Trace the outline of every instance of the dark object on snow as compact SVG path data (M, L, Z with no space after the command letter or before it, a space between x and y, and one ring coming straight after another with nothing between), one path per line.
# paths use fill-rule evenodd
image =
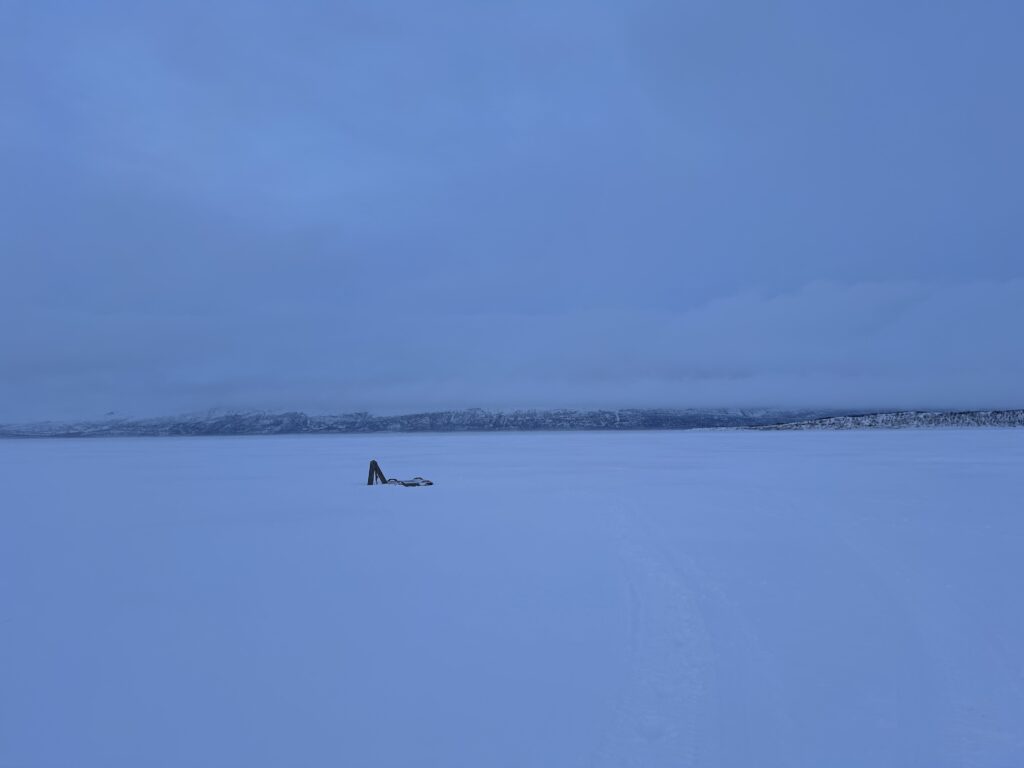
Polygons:
M376 460L371 460L369 466L369 472L367 484L369 485L373 485L377 482L383 484L387 484L387 478L385 477Z
M428 486L433 485L432 481L423 478L418 476L410 480L406 480L390 479L386 478L376 460L370 460L369 471L367 485L373 485L378 482L381 484L396 484L408 487L423 486Z

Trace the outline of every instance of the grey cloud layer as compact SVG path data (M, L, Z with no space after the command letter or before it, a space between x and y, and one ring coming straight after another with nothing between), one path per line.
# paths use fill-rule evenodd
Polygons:
M1024 61L1014 38L1024 11L1012 3L923 5L799 3L526 2L500 8L446 0L440 3L104 3L14 2L0 38L0 273L5 297L0 307L0 420L97 415L112 410L149 415L218 406L396 411L469 406L787 405L984 407L1019 406L1022 250L1019 179L1024 177L1024 107L1009 97Z

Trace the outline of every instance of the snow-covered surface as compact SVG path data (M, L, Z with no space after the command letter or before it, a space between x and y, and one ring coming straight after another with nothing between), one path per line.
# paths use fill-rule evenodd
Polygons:
M1024 766L1024 431L979 429L896 432L699 432L430 435L0 441L0 766L930 766ZM430 488L365 487L369 458L397 477L424 475L437 483Z

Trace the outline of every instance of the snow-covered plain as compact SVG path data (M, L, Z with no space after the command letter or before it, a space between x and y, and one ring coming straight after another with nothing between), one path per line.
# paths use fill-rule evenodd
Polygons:
M958 431L586 433L0 441L0 765L6 766L841 766L1024 766L1024 431L979 429ZM369 458L398 478L422 474L437 483L430 488L366 487Z

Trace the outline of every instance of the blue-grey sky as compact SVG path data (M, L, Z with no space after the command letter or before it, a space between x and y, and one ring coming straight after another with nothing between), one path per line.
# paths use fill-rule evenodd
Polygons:
M608 0L273 2L0 0L0 420L178 413L215 407L397 412L449 407L666 406L1011 407L1024 405L1024 217L1023 4L1019 2Z

